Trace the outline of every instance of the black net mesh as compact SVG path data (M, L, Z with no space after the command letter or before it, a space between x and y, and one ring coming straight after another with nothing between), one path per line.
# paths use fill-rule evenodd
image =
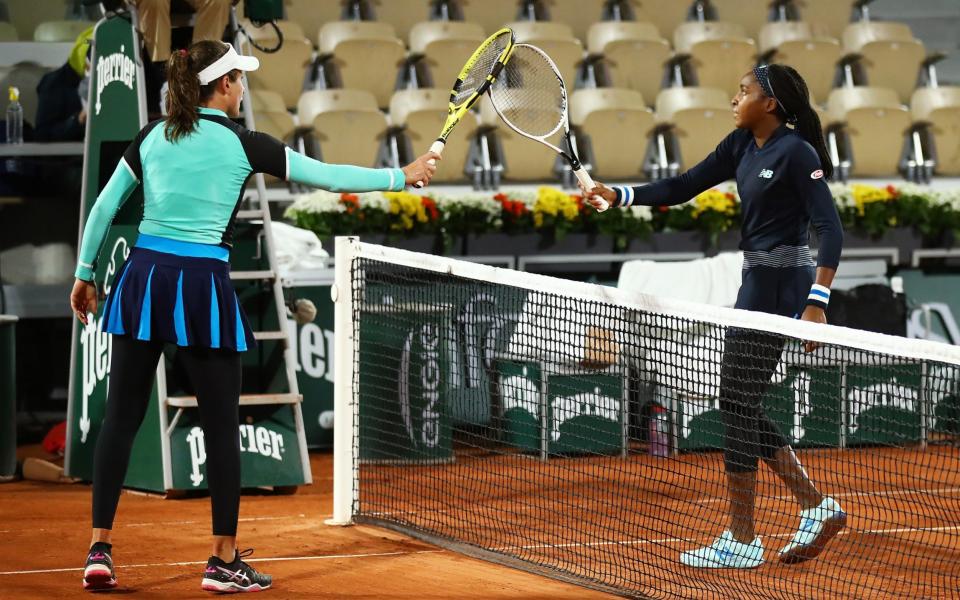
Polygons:
M536 287L523 289L360 258L352 264L355 335L354 377L356 477L355 520L385 525L464 549L480 548L536 571L633 596L656 598L937 598L959 596L956 574L960 565L960 485L958 367L829 343L807 354L800 341L777 332L735 328L596 301L574 299ZM722 563L752 568L704 568Z
M519 130L535 137L547 137L559 130L566 116L566 97L560 79L547 59L537 50L521 44L515 47L508 62L490 89L491 100L502 118Z
M507 32L496 37L486 46L477 58L458 87L454 88L454 105L458 106L470 98L483 84L491 73L501 53L506 49L510 42L511 34Z

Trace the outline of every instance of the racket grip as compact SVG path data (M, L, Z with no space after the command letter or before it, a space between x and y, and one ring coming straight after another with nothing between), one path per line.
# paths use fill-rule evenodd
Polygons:
M590 190L594 188L595 184L587 171L583 167L573 172L581 184L586 190ZM599 212L604 212L609 208L609 204L605 199L595 196L594 198L600 200L601 206L595 208Z
M436 140L430 147L429 151L433 152L437 154L441 154L445 146L445 142L441 140ZM414 184L414 188L420 189L424 187L424 181L419 181ZM432 165L436 164L436 159L429 159L428 163Z

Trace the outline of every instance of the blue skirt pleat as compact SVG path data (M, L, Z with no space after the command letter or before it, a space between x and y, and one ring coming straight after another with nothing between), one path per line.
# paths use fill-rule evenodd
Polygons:
M104 312L104 329L112 334L132 335L138 339L169 342L179 345L244 351L254 344L253 334L230 279L229 264L218 259L186 257L135 247L118 273L116 286L110 292Z

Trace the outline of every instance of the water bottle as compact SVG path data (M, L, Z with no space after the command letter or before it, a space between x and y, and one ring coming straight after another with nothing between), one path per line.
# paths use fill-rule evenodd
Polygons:
M665 457L669 456L670 450L670 427L668 415L664 407L657 405L653 406L649 420L649 427L648 446L650 455L660 457Z
M6 142L12 144L21 144L23 141L23 108L19 101L19 97L20 93L17 87L11 86L9 89L9 104L6 113Z

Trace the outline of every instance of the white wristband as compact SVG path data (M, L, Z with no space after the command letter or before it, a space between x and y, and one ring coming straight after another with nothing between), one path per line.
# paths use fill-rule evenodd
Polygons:
M831 294L830 289L825 286L817 284L813 284L807 298L807 304L815 305L825 309L829 303L830 295Z

